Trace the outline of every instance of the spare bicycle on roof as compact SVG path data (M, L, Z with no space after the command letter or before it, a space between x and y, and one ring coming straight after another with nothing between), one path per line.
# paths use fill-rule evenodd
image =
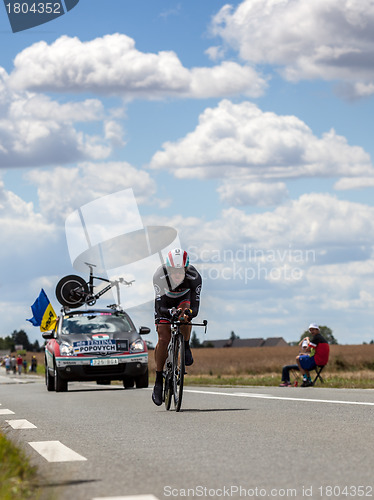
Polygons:
M89 278L87 281L77 275L69 275L64 277L57 283L56 290L56 297L60 304L65 308L73 309L81 306L85 304L89 306L93 306L99 298L112 288L115 287L117 294L117 303L107 307L118 309L121 303L120 296L120 285L131 286L135 280L127 281L121 277L115 280L111 280L93 275L94 264L85 263L89 268ZM99 280L103 282L108 282L107 286L95 293L95 289L94 280Z

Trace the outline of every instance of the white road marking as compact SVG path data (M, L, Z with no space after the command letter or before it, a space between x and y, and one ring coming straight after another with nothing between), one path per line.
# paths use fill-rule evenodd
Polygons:
M0 409L0 415L13 414L15 413L9 409Z
M27 420L23 419L19 419L17 420L6 420L7 423L14 429L26 429L37 428L36 426Z
M315 399L307 398L285 397L281 397L261 394L251 393L235 393L212 391L206 391L198 390L184 389L185 392L214 395L232 396L237 397L243 397L276 400L301 401L306 402L324 403L353 405L374 406L374 402L361 402L355 401L333 400Z
M86 461L87 459L66 446L59 441L43 441L39 442L29 442L30 446L31 446L44 458L49 462L58 462L81 461Z
M151 494L146 494L144 495L123 496L109 497L96 497L91 500L159 500L158 498Z

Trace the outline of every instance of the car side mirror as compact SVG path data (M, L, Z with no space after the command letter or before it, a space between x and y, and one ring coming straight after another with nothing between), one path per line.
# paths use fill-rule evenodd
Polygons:
M54 331L47 331L42 333L42 337L46 340L48 340L54 338Z
M150 328L142 326L143 327L140 327L139 331L140 335L144 335L149 334L151 330L150 329Z

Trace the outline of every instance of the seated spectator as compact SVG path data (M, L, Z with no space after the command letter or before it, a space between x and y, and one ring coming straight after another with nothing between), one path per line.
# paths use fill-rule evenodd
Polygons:
M306 349L306 354L302 354L296 357L298 367L303 376L303 380L302 387L307 387L313 385L309 372L319 366L323 366L327 364L329 357L329 345L326 339L321 335L319 327L317 324L312 323L309 327L309 331L311 334L308 347Z
M283 366L282 371L282 380L280 386L281 387L287 387L293 385L290 381L290 371L293 370L299 370L299 368L298 364L290 364L292 365L287 365ZM309 344L309 339L310 338L306 337L299 342L300 350L300 354L304 354L307 352L306 350Z

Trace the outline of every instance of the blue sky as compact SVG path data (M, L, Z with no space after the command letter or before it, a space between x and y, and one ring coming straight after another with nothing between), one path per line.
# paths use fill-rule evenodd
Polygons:
M13 34L4 10L0 15L0 211L2 275L0 279L0 305L3 336L23 327L32 339L41 339L40 332L26 322L32 303L43 286L57 311L54 288L61 276L74 273L66 242L64 224L67 217L84 204L124 189L132 188L144 223L176 227L182 244L194 256L194 263L204 276L201 316L209 320L208 339L227 338L232 330L242 338L280 336L290 341L298 338L311 322L329 326L340 343L361 343L373 339L374 271L373 240L374 221L373 192L374 180L372 127L374 83L374 1L323 0L273 0L164 2L119 0L83 0L67 14L44 25ZM152 325L152 303L129 309L137 324ZM154 329L149 340L156 341Z

